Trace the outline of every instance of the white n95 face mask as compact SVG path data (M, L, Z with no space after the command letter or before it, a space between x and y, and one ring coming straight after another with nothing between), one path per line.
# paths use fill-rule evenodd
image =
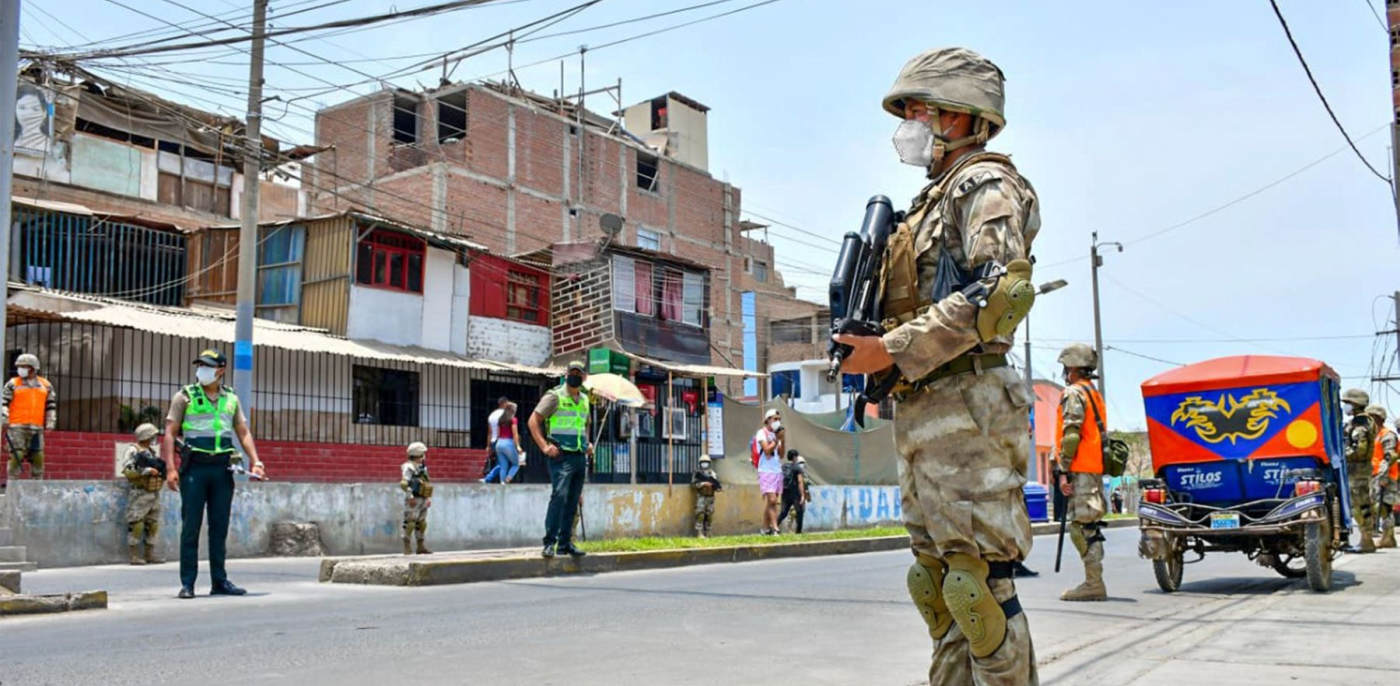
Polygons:
M202 385L208 385L214 382L216 378L217 372L215 368L204 366L198 366L195 371L195 375L198 382Z
M934 163L936 136L928 123L908 118L898 125L892 141L902 163L927 169Z

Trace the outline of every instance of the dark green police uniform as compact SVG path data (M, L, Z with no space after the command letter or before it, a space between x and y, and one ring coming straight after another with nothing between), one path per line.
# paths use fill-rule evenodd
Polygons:
M180 576L183 587L192 587L197 577L199 535L206 509L208 514L208 552L211 580L216 588L227 581L225 566L227 537L234 487L230 464L235 455L236 425L240 420L241 407L232 389L223 387L211 398L199 384L191 384L178 393L172 412L181 404L181 395L186 404L182 418L170 417L179 420L179 428L187 449L181 454L180 481L182 527L180 539Z
M587 427L590 407L587 391L580 391L578 399L572 397L564 385L550 391L558 405L550 411L548 406L555 405L547 400L541 402L542 415L546 416L548 437L560 450L559 456L548 460L552 488L545 522L546 530L543 541L546 547L557 543L561 549L570 549L575 512L578 508L587 470L586 452L588 446Z

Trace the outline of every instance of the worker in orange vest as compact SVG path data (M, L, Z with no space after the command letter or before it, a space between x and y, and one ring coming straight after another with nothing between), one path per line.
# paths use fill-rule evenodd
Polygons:
M56 393L49 381L38 375L40 366L38 358L32 354L25 353L18 356L16 363L17 376L6 382L0 400L0 426L4 432L9 453L8 474L11 479L20 477L23 462L29 461L31 479L42 479L44 464L44 431L54 429L57 415Z
M1377 544L1378 548L1397 548L1395 534L1395 519L1393 508L1396 502L1400 502L1397 498L1397 479L1400 475L1400 437L1385 424L1387 417L1386 409L1378 405L1371 405L1366 408L1366 413L1372 416L1379 427L1372 459L1372 492L1382 535L1381 539Z
M1062 593L1061 601L1095 601L1108 599L1103 579L1104 539L1101 527L1106 508L1102 488L1104 407L1102 396L1092 383L1097 365L1097 355L1094 349L1084 343L1072 343L1063 350L1057 360L1063 365L1066 385L1062 393L1057 419L1057 444L1059 448L1056 467L1058 486L1068 500L1068 509L1065 515L1073 543L1085 565L1085 582Z

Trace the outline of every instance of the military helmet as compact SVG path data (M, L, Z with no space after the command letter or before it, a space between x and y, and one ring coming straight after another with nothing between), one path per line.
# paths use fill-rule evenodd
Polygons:
M147 441L157 436L159 432L156 426L150 423L143 423L134 430L134 436L138 442Z
M1357 406L1363 408L1370 404L1369 400L1369 396L1365 391L1355 388L1344 390L1341 397L1342 401Z
M698 464L702 466L709 465L712 461L710 457L706 456L701 456L698 461Z
M969 113L986 121L989 126L988 137L994 136L1005 124L1004 113L1004 75L996 65L972 50L958 47L929 49L915 57L904 65L883 102L884 109L897 117L904 118L904 101L910 99L925 102L946 110Z
M411 457L420 457L425 455L428 448L423 442L419 441L411 442L407 447L407 454Z
M1097 368L1097 354L1094 348L1084 343L1071 343L1062 350L1058 358L1059 363L1068 368Z
M30 367L36 371L40 370L40 364L36 355L25 353L18 356L15 363L16 366L26 366Z
M1387 412L1383 406L1371 404L1365 408L1365 413L1371 416L1379 422L1383 424L1387 419Z

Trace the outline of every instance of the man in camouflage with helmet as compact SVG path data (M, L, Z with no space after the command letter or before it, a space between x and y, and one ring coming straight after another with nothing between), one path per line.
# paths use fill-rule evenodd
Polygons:
M427 512L431 504L432 487L426 464L427 447L424 443L416 441L406 447L407 459L401 466L400 488L405 494L405 498L402 521L402 546L404 555L416 554L431 554L424 544L427 522ZM416 551L412 544L411 537L416 537Z
M1359 545L1353 547L1352 552L1368 553L1376 551L1373 536L1375 522L1371 497L1371 461L1378 432L1378 427L1374 419L1364 411L1369 404L1369 395L1364 391L1352 388L1343 392L1342 401L1350 417L1346 427L1346 442L1345 449L1351 512L1360 533Z
M143 423L134 430L135 443L127 447L122 460L122 474L128 481L128 502L125 516L130 565L153 564L163 562L157 554L158 536L161 513L160 492L165 480L165 463L156 453L153 442L160 432L152 423ZM144 542L144 554L141 547Z
M37 355L25 353L16 358L16 376L6 382L0 392L0 429L3 432L9 453L8 474L10 479L18 478L26 460L30 465L30 477L41 480L44 470L44 432L55 428L57 416L57 397L51 383L39 374L40 364Z
M1397 501L1397 476L1400 471L1400 437L1386 425L1387 411L1379 405L1369 405L1365 411L1373 420L1378 430L1372 457L1371 484L1372 501L1375 509L1376 524L1382 534L1376 548L1397 548L1393 507Z
M849 373L899 373L895 429L903 514L916 559L906 575L909 590L934 643L929 683L1022 686L1039 682L1028 624L1016 596L1011 570L1031 549L1031 529L1021 490L1028 467L1030 392L1006 361L1014 330L1035 297L1030 280L1030 245L1040 226L1036 194L1005 156L984 151L983 145L1003 127L1003 75L996 65L968 49L948 48L926 51L905 64L882 105L901 121L893 141L901 161L923 168L930 181L891 236L880 283L885 331L884 336L836 336L837 342L852 346L842 368ZM979 280L989 285L982 307L966 297L963 288ZM953 281L957 287L935 291L935 285Z
M1105 512L1102 488L1103 463L1102 436L1104 401L1092 382L1097 366L1097 355L1094 349L1084 343L1072 343L1063 350L1057 360L1062 366L1066 385L1061 396L1057 421L1057 437L1058 453L1056 462L1057 486L1068 499L1065 516L1072 541L1084 564L1085 582L1063 593L1060 599L1068 601L1095 601L1108 599L1103 579L1104 537L1102 533L1102 522Z

